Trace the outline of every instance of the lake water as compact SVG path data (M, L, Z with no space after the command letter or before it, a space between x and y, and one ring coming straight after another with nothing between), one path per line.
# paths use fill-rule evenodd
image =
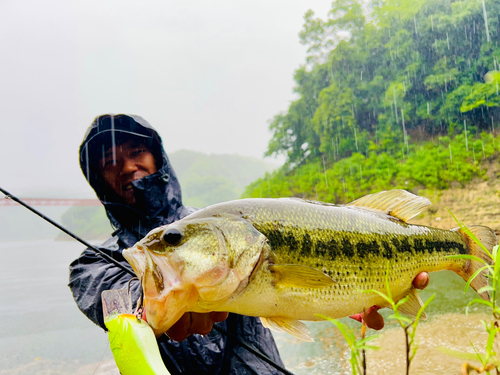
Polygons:
M69 263L81 253L83 246L76 242L64 241L42 240L41 241L7 242L0 243L0 299L3 303L0 308L0 374L78 374L118 375L108 344L107 335L92 323L77 309L67 285ZM420 349L414 361L412 374L430 374L457 373L462 362L447 356L438 350L439 346L472 352L469 341L482 344L486 338L479 319L488 319L481 310L476 309L468 318L463 314L466 304L476 295L471 291L463 295L464 282L452 272L433 273L431 286L421 293L424 300L433 293L438 293L428 310L429 319L419 326ZM288 369L296 374L349 374L349 357L347 347L338 331L329 322L308 323L317 342L303 343L286 334L275 334L284 361ZM404 346L402 333L393 323L383 330L378 340L382 350L368 354L368 374L403 374ZM352 327L359 327L359 323L346 319L342 319Z
M84 316L78 309L67 286L68 282L68 266L83 250L83 245L70 241L39 240L41 241L12 242L0 243L0 300L4 302L0 306L0 374L119 374L108 370L106 362L112 361L112 356L108 344L107 335ZM103 370L99 370L100 362L104 363Z

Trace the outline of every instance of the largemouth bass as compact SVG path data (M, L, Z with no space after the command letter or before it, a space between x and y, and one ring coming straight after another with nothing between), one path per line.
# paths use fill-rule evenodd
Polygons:
M418 214L430 204L428 200L403 190L393 190L366 196L346 205L337 205L292 198L270 199L245 199L217 204L198 211L181 220L153 230L133 247L122 252L142 282L148 321L158 335L164 333L186 312L226 311L246 315L261 317L265 326L289 333L304 340L312 341L308 328L300 320L320 320L317 313L337 319L361 312L373 305L388 307L387 302L375 293L362 293L369 288L386 293L385 280L388 262L390 267L388 278L391 292L395 302L409 295L409 300L400 308L403 313L415 315L422 303L411 282L418 273L451 270L467 281L483 264L477 261L446 257L450 255L471 254L487 261L489 257L462 229L446 230L408 224L408 220ZM493 230L483 226L470 226L472 232L489 251L497 244ZM470 284L476 291L488 284L484 272ZM483 292L480 297L489 299L488 292Z

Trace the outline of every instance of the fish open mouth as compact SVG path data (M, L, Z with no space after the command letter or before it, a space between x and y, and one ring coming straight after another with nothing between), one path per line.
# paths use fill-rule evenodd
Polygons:
M193 286L184 282L180 274L179 267L167 257L157 255L141 246L137 246L123 251L123 255L132 266L136 274L141 280L144 296L144 304L149 325L153 328L156 336L159 336L167 331L172 325L176 323L192 304L196 302L197 293Z
M122 254L127 261L132 267L136 275L140 280L143 275L145 270L145 261L142 247L134 246L134 247L123 250Z
M148 322L153 329L157 337L158 337L170 329L182 316L195 301L199 297L195 289L191 287L183 288L174 288L167 290L163 294L153 298L146 298L144 303L146 311Z

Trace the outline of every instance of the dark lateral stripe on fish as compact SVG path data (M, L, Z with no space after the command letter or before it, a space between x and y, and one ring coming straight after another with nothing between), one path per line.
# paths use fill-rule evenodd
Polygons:
M268 239L272 249L278 252L286 248L291 253L295 253L297 257L319 257L324 260L349 259L357 257L364 258L371 254L387 259L393 259L398 255L408 254L416 256L420 254L433 253L467 254L466 243L455 241L456 235L453 239L447 238L440 240L432 239L430 235L414 235L406 236L402 235L380 236L373 235L360 241L356 233L325 231L319 236L312 236L308 233L296 233L292 230L286 230L282 228L271 230L262 230L265 228L259 228Z

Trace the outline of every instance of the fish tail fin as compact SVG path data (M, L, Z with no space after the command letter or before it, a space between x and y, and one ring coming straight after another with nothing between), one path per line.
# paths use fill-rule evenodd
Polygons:
M492 264L492 259L485 250L486 248L491 255L493 247L497 245L497 239L493 230L488 227L479 225L475 225L465 228L458 228L454 230L460 234L466 243L468 248L468 254L476 257L488 264ZM485 265L484 263L470 259L460 274L465 281L468 281L479 269ZM476 292L482 288L488 285L488 272L486 269L481 271L470 284ZM485 300L490 300L489 292L485 291L477 294ZM482 244L480 245L474 240L476 239Z

